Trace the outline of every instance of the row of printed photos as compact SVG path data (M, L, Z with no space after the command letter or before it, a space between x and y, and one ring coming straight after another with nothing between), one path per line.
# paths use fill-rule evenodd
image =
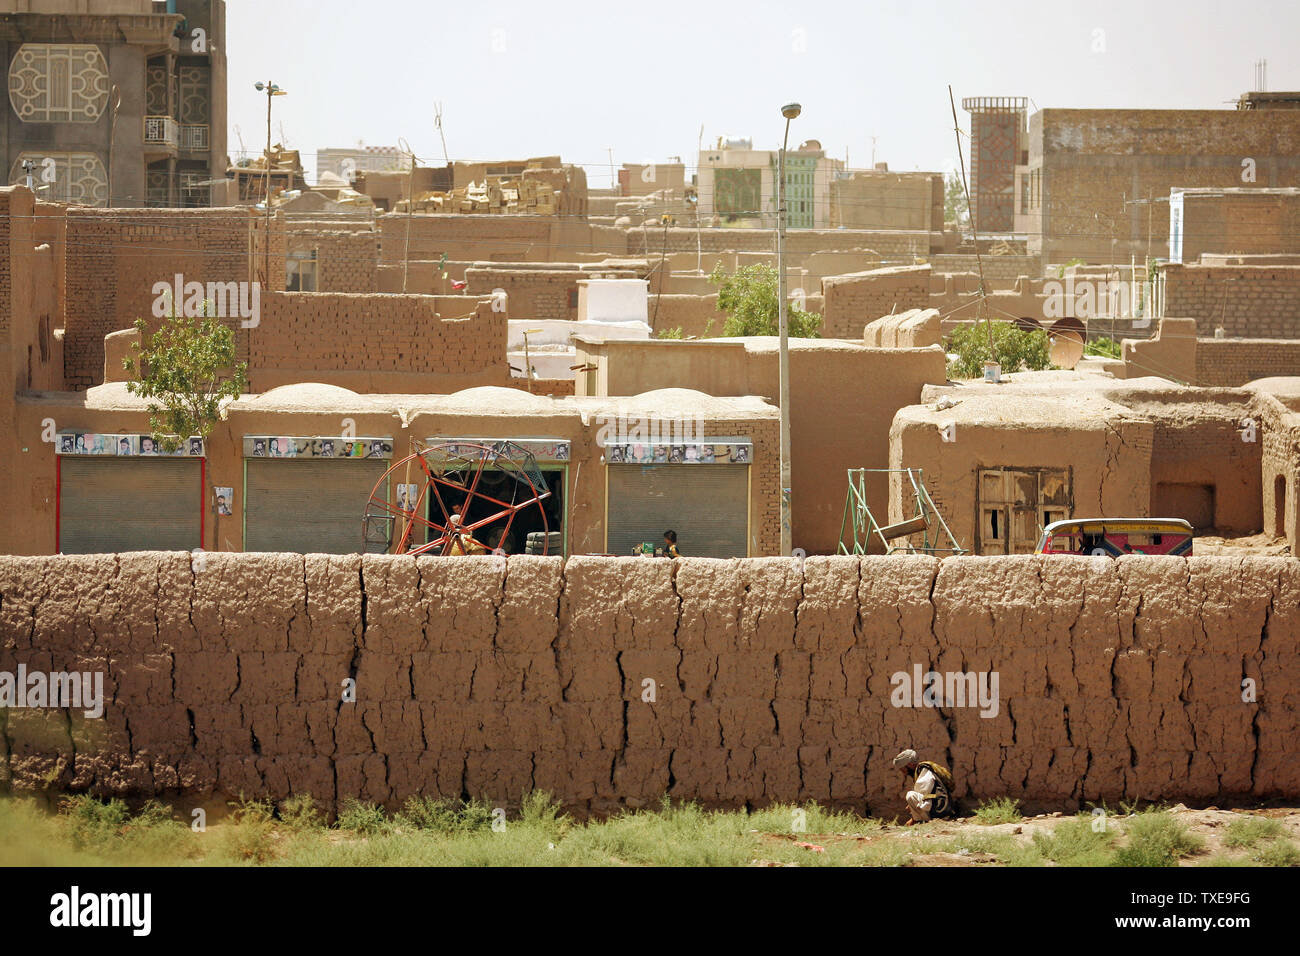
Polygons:
M110 456L158 456L201 457L205 455L204 439L196 436L182 441L178 449L172 452L165 451L159 438L146 434L60 432L56 437L57 454L64 455Z
M340 459L388 459L392 457L393 441L392 437L355 437L351 438L335 437L245 436L243 452L245 458L317 458Z
M605 446L605 456L607 463L670 464L749 464L752 460L752 443L743 442L717 443L703 442L682 444L613 444Z

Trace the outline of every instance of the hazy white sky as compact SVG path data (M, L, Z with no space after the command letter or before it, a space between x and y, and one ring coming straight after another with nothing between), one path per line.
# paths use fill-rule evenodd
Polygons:
M271 79L290 92L274 101L274 138L300 150L312 178L317 147L394 144L403 136L421 158L441 163L442 147L433 121L440 102L451 159L491 159L553 154L586 166L591 186L608 186L609 147L617 164L680 156L693 166L701 128L706 145L721 135L753 137L756 149L780 145L782 103L799 100L804 114L792 124L791 143L818 138L831 155L867 167L876 136L876 158L899 170L947 170L956 160L947 85L952 84L963 128L962 96L1024 95L1037 107L1223 108L1253 85L1255 60L1267 58L1269 90L1299 89L1300 4L1293 0L1095 0L1089 3L880 0L773 2L767 0L537 3L490 0L461 5L412 0L228 0L230 148L260 152L265 142L265 97L253 89L254 81Z

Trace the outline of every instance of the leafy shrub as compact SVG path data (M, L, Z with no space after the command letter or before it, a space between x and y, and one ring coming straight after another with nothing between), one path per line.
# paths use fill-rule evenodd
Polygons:
M1017 822L1022 816L1019 807L1019 800L1006 797L998 797L991 800L981 802L974 815L980 824L991 825Z
M957 380L983 377L985 362L996 361L1004 374L1026 369L1035 371L1051 368L1049 339L1046 330L1022 330L1010 322L992 321L993 352L989 352L989 329L985 322L958 327L951 334L948 350L958 356L949 363L948 375Z
M1117 851L1114 862L1118 866L1151 867L1176 866L1179 858L1193 854L1203 848L1203 841L1190 832L1184 823L1167 811L1154 810L1141 813L1131 818L1126 827L1128 843Z
M365 835L372 835L386 832L392 828L392 824L382 806L357 800L349 797L344 802L338 814L335 825L339 830L346 830Z
M1057 825L1050 833L1034 832L1032 839L1034 847L1043 858L1062 865L1075 866L1096 866L1107 865L1111 858L1111 848L1116 836L1111 828L1094 829L1092 817L1082 815Z
M733 274L727 274L719 263L708 280L719 288L717 309L727 315L723 330L723 336L774 336L779 334L778 271L770 265L759 263L741 267ZM807 312L796 302L790 302L787 307L788 333L790 337L819 338L822 319L820 315Z
M1108 337L1100 337L1088 340L1085 346L1085 353L1112 359L1120 359L1122 352L1121 344Z
M279 812L280 820L291 829L300 830L314 829L320 827L323 822L323 816L311 795L307 793L293 795L281 803Z

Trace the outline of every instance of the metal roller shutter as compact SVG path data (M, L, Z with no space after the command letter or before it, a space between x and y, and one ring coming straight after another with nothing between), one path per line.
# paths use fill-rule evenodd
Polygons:
M59 549L66 554L110 553L147 550L186 551L201 547L201 520L203 504L201 460L190 458L95 458L63 457L60 463L60 494Z
M356 554L362 550L363 517L370 494L390 463L385 460L297 460L245 459L245 551Z
M652 542L658 547L665 529L676 530L682 555L698 557L747 557L749 467L745 466L692 464L630 465L617 464L608 466L608 516L607 549L612 554L625 555L642 542Z

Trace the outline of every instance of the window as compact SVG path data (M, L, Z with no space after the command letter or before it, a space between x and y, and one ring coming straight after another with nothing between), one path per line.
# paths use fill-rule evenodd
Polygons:
M21 45L10 66L8 83L11 105L21 121L31 123L75 122L86 123L97 121L108 104L110 85L106 61L96 45L90 44L29 44Z
M19 154L11 170L10 182L14 184L26 183L26 176L23 166L24 161L31 160L35 165L33 179L38 198L42 200L72 203L89 206L106 206L108 196L107 175L105 166L98 156L92 153L52 152L46 153L24 152Z
M290 253L286 260L286 292L316 292L318 283L318 272L317 249L305 250Z

